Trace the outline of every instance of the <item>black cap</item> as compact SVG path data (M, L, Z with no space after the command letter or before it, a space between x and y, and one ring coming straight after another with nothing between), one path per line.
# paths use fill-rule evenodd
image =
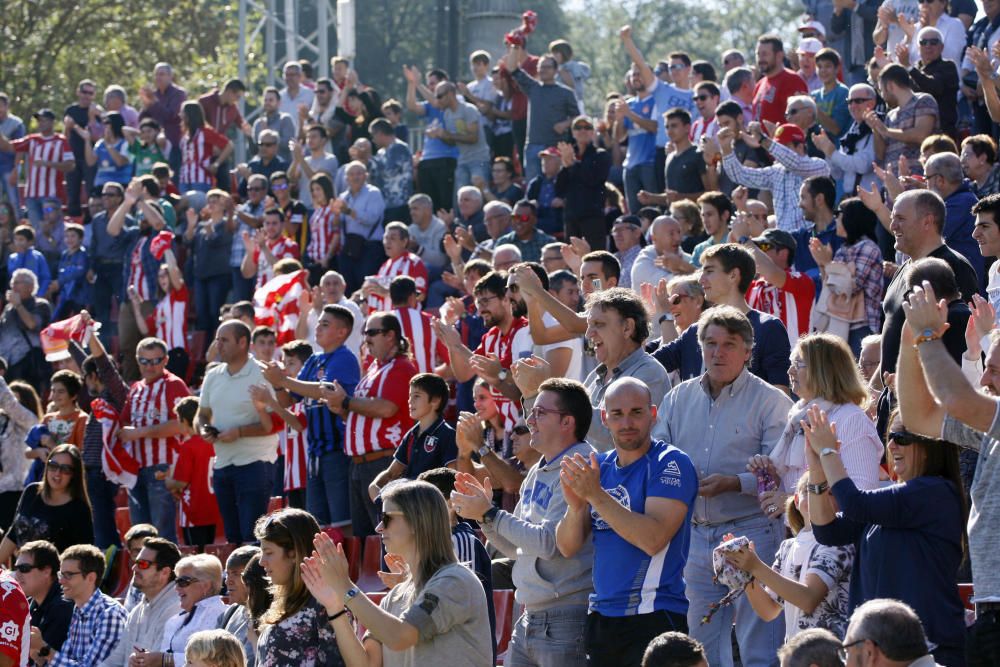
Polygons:
M52 120L56 120L56 115L51 109L47 108L42 108L33 114L33 118L46 118Z
M638 216L630 214L620 216L615 220L614 224L629 224L634 226L641 229L642 223L641 219Z
M756 244L767 243L776 246L787 248L793 251L797 249L797 243L794 237L789 233L785 231L771 228L766 230L760 236L750 239Z

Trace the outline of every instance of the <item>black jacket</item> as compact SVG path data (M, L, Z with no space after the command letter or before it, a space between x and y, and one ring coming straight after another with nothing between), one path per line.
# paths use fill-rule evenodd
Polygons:
M568 221L595 217L603 217L605 196L604 187L611 165L611 158L608 152L591 144L571 167L562 167L556 178L556 194L564 200L564 216Z

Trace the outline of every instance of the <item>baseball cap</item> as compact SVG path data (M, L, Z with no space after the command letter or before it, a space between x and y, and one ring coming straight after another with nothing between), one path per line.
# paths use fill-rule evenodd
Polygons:
M779 126L775 131L773 139L782 145L789 146L794 143L803 143L807 140L802 129L794 124L787 123Z
M826 30L822 23L814 19L805 22L797 27L798 31L803 32L811 30L817 32L825 38L826 36Z
M801 40L797 50L800 53L804 53L815 54L823 48L819 39L810 37Z
M917 40L930 39L936 39L943 42L943 36L940 30L933 26L928 26L921 29L918 33Z
M592 120L589 116L581 115L574 118L571 125L571 129L577 129L578 127L585 126L590 129L594 129L594 125Z
M52 120L56 120L56 115L51 109L47 108L42 108L33 114L33 118L46 118Z
M753 243L757 245L766 244L779 247L787 248L793 250L797 249L797 243L794 237L789 233L785 231L771 228L766 230L759 236L751 239Z
M614 221L614 225L623 224L628 224L636 227L637 228L641 228L641 220L638 216L630 214L620 216Z

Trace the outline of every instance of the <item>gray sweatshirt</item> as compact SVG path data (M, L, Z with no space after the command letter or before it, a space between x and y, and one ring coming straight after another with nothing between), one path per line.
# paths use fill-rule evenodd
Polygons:
M127 667L129 655L138 647L151 651L158 651L161 643L165 624L167 620L181 611L180 603L174 582L170 582L152 601L143 597L140 603L129 613L124 632L119 642L109 656L101 663L101 667Z
M569 132L559 134L553 129L554 125L573 118L579 114L579 109L574 91L560 83L542 84L519 68L513 73L513 77L529 100L527 133L527 143L553 147L557 142L569 140Z
M586 606L592 590L593 541L587 539L582 549L572 558L562 557L556 545L556 528L567 508L559 478L561 458L580 452L586 458L594 449L583 441L572 446L559 455L550 463L542 459L529 470L521 488L521 496L512 514L501 510L493 522L482 524L483 531L493 545L506 556L515 559L512 574L516 590L515 597L529 612L567 606Z

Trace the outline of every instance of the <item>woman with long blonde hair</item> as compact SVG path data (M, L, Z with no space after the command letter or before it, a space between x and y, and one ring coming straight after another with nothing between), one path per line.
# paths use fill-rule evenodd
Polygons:
M884 449L875 427L865 412L869 395L849 347L843 339L832 334L818 333L801 337L792 351L788 373L792 392L800 398L789 411L786 427L769 456L755 455L748 463L748 470L766 469L778 483L778 488L761 496L761 509L771 517L781 515L788 496L794 493L796 484L806 470L804 433L801 424L809 407L817 405L829 415L831 421L836 423L838 437L842 443L841 452L849 477L862 489L876 489L880 480L880 464Z
M301 564L312 551L314 538L321 530L313 515L300 509L287 508L258 519L254 533L261 546L260 563L271 580L272 604L262 618L263 624L257 644L257 667L331 667L344 665L324 606L311 595L303 580Z
M335 545L327 535L318 535L315 541L316 553L303 563L302 574L306 585L315 598L324 606L336 634L338 645L348 667L366 667L370 660L385 667L451 664L459 654L469 667L489 667L493 665L492 644L485 592L474 572L457 562L452 540L448 510L444 497L436 487L422 480L391 483L382 492L384 515L377 529L388 552L398 554L409 566L409 576L389 592L378 606L350 581L348 563L341 545ZM369 630L362 645L353 632L348 612Z

